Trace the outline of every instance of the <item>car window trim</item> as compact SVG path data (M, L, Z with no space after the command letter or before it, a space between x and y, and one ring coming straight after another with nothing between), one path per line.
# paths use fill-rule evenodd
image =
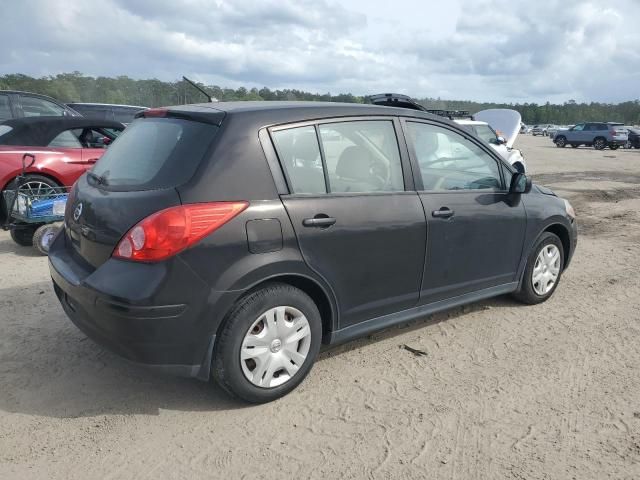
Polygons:
M266 153L273 154L272 160L276 160L279 168L269 165L274 175L279 176L281 171L287 186L286 193L278 189L279 195L312 197L319 194L297 193L293 192L292 183L275 147L273 140L273 133L284 130L311 126L315 127L325 178L325 190L324 197L329 196L384 195L384 194L415 193L415 176L411 166L406 142L399 117L392 115L369 115L361 116L327 117L275 125L263 128L268 133L270 145L262 150ZM377 192L331 192L329 183L323 146L319 134L319 126L324 124L345 123L354 121L388 121L392 123L397 144L403 178L404 190Z
M324 181L325 185L325 194L331 194L331 186L329 177L328 170L324 148L320 133L319 125L315 123L314 127L314 131L316 136L316 140L318 144L323 172Z
M407 137L408 122L420 123L434 126L445 129L462 136L477 146L498 163L498 169L502 185L502 189L497 190L493 189L442 190L442 191L425 190L423 184L421 171L413 148L407 140L407 146L411 160L416 191L420 193L442 193L447 194L464 193L478 193L480 192L501 194L508 193L508 188L503 170L505 167L510 173L515 173L514 168L505 161L489 146L458 126L454 126L435 120L421 119L413 117L401 117L400 121L405 138Z

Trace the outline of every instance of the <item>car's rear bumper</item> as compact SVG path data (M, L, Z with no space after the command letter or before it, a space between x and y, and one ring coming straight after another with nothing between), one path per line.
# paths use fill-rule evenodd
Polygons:
M229 292L212 292L203 281L178 259L168 264L145 264L109 259L103 266L91 271L67 248L63 233L54 240L49 253L49 266L55 292L65 312L76 326L97 343L130 361L178 375L208 379L212 352L218 323L211 311L219 306L223 308L233 295Z

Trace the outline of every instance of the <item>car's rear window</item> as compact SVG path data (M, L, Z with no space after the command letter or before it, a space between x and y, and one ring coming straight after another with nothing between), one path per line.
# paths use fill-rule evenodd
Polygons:
M149 190L167 188L178 186L186 182L192 177L216 134L218 127L208 124L181 119L163 118L142 118L135 121L121 133L93 168L92 173L100 179L100 183L105 189L118 190Z

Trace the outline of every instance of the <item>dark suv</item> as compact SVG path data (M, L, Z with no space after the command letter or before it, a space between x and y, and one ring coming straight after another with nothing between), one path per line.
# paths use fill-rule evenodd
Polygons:
M45 95L27 92L8 90L0 90L0 123L10 119L26 117L41 116L81 116L77 111L54 99Z
M204 380L214 377L223 388L246 400L259 403L277 398L296 388L310 370L322 343L335 344L448 308L510 292L529 305L547 300L553 293L576 248L576 224L570 204L543 187L533 186L525 175L517 172L486 144L448 119L413 110L381 106L302 102L244 102L195 105L147 110L124 131L89 173L79 179L69 195L64 228L51 245L49 259L55 292L68 316L85 334L130 360Z

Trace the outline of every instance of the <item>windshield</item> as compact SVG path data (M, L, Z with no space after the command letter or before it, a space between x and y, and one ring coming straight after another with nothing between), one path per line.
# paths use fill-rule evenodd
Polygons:
M104 188L115 190L146 190L167 188L181 185L191 178L211 143L219 127L208 124L173 118L142 118L135 121L121 133L93 168L91 178L97 179Z
M487 142L491 144L497 144L497 136L494 130L488 125L474 125L474 129L478 137Z

